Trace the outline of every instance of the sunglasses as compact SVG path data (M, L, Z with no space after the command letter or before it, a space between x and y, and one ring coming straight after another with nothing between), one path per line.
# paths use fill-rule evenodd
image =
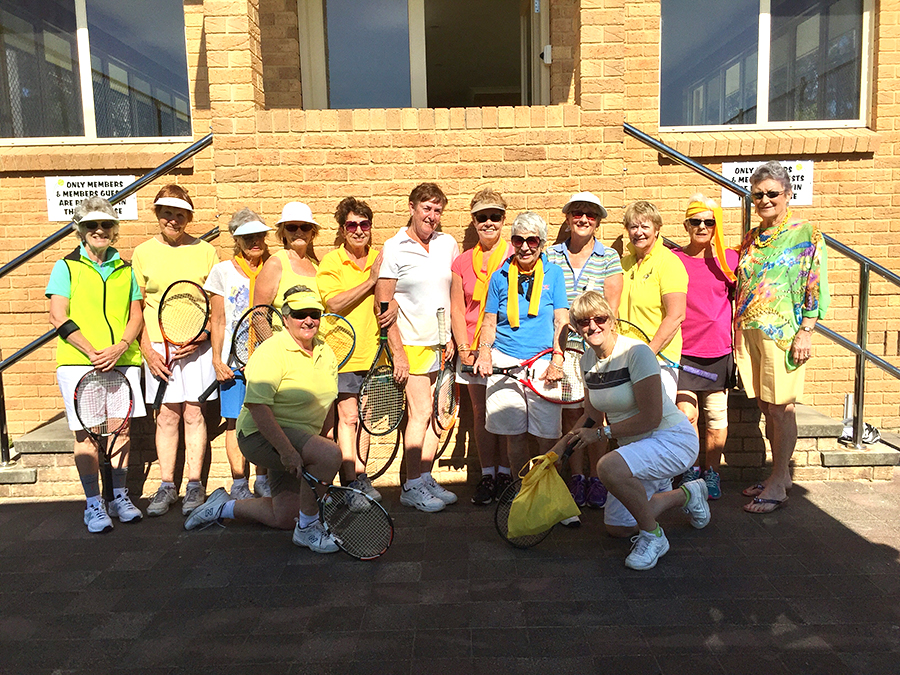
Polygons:
M488 214L480 213L475 215L475 219L479 224L484 223L488 220L495 223L500 222L503 218L505 214L499 213L494 213Z
M289 312L290 318L300 321L304 320L308 318L317 321L321 319L322 311L317 309L305 309L293 310L293 309Z
M101 228L104 230L111 230L115 228L116 224L114 221L90 221L82 223L88 231L92 231Z
M584 329L590 326L593 321L598 327L603 327L609 321L610 317L608 316L595 316L593 317L589 317L582 319L577 320L576 323L578 327Z
M298 229L303 232L306 233L310 232L315 227L309 223L304 223L296 224L290 223L284 225L284 229L288 232L295 233Z
M768 199L773 200L783 194L784 194L785 190L778 191L770 190L765 192L761 191L751 193L751 198L755 201L760 201L764 196L770 198Z
M706 226L709 230L716 226L716 221L713 219L709 219L689 218L688 223L693 227L700 227L701 224Z
M578 219L585 217L590 221L594 221L598 219L599 214L592 212L588 212L574 209L569 211L573 218Z
M371 230L372 225L371 221L366 219L361 221L356 222L350 221L345 222L344 226L347 232L351 233L355 233L358 229L363 232L367 232Z
M525 243L531 249L535 249L539 247L541 243L541 239L537 236L531 236L524 238L518 235L513 235L510 240L512 244L515 248L521 248Z

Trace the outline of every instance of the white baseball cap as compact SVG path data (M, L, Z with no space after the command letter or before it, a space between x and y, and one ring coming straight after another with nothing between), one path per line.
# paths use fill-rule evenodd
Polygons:
M272 231L272 228L259 221L254 220L240 225L232 234L234 237L254 234Z
M283 208L280 219L277 222L279 225L286 222L301 222L310 223L318 227L319 225L314 219L310 207L304 203L300 202L289 202Z
M599 213L601 218L606 218L608 213L601 203L598 197L590 192L586 191L573 194L568 201L562 208L562 213L567 214L572 204L580 202L583 203L589 203L598 207Z

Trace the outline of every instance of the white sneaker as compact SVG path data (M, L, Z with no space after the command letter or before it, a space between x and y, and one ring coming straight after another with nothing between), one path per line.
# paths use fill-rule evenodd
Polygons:
M428 491L435 497L441 500L444 504L449 505L457 502L458 498L456 494L448 490L436 482L434 478L430 476L423 476L423 481Z
M444 501L433 495L423 483L414 487L408 488L403 485L400 498L400 504L407 506L411 506L421 511L431 513L440 511L444 509L446 505Z
M108 508L109 515L118 518L122 523L139 522L143 517L142 512L133 504L128 495L126 487L123 494L113 499Z
M254 497L253 493L251 492L247 483L242 483L240 484L233 484L231 488L230 495L232 499L239 500L253 499Z
M182 500L182 512L183 516L187 516L204 503L206 498L205 489L203 485L199 485L191 486L189 485Z
M191 530L205 525L209 525L218 521L224 504L231 499L228 492L223 488L217 488L209 497L204 504L194 509L185 521L184 526L186 530Z
M253 491L257 497L264 498L271 498L271 490L267 479L262 481L260 475L255 478Z
M694 528L701 529L708 525L711 517L710 509L708 503L708 489L705 480L701 478L684 483L681 488L688 491L689 495L687 503L682 510L690 516L690 523Z
M87 527L89 532L94 533L103 533L113 530L113 524L108 514L102 499L101 499L87 506L84 512L84 523Z
M560 524L568 528L576 528L580 527L581 523L580 517L578 515L566 518L560 521Z
M161 485L151 500L148 506L147 515L152 517L164 515L168 510L170 505L175 503L178 498L177 490L173 487L167 487Z
M359 490L364 493L370 498L379 502L382 500L382 496L378 490L373 486L368 476L362 476L351 482L348 486L349 487Z
M301 528L298 521L295 527L292 538L292 542L296 545L309 548L313 551L319 553L330 553L337 552L339 548L335 541L333 536L325 531L324 527L320 521L316 520L305 528Z
M651 533L641 531L632 538L632 549L625 561L626 567L637 570L647 570L655 567L658 561L669 549L669 543L664 533L657 537Z

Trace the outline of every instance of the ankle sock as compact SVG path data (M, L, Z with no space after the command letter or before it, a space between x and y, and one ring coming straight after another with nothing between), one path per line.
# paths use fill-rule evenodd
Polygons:
M234 511L236 500L231 499L224 504L220 513L220 518L234 519Z
M318 515L307 515L302 512L300 512L298 516L298 522L301 529L308 527L313 523L318 520Z

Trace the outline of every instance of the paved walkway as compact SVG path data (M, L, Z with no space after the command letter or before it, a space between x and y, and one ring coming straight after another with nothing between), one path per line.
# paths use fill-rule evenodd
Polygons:
M588 512L581 530L558 529L536 549L518 552L501 541L494 532L490 511L470 505L472 486L460 487L461 503L433 516L400 507L397 489L384 491L397 528L394 547L378 562L357 562L342 554L319 556L290 544L290 534L239 524L186 534L179 511L101 536L88 534L80 521L82 506L75 503L0 504L0 673L227 674L231 673L500 674L504 673L657 675L899 673L900 665L900 471L893 483L797 483L788 507L765 517L743 514L738 485L727 485L708 529L694 532L676 512L662 520L673 548L652 572L634 572L623 567L629 544L600 535L601 514Z

